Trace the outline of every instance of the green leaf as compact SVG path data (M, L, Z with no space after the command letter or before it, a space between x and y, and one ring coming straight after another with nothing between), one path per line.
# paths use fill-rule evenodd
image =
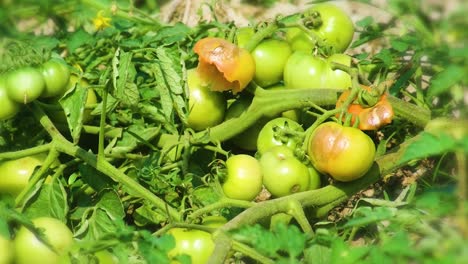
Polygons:
M369 16L365 17L356 22L355 25L358 27L360 27L364 28L369 26L373 24L374 22L374 18L372 16Z
M352 227L356 227L365 226L373 223L377 223L381 221L386 220L393 218L397 210L398 209L387 207L375 207L361 206L354 210L353 214L353 218L347 221L342 227L346 229Z
M49 183L42 184L42 188L29 200L25 207L23 212L30 218L42 217L43 216L53 217L65 222L67 221L67 216L69 208L67 198L67 194L61 182L57 179L51 179L53 180Z
M400 52L402 52L408 50L409 46L409 44L403 41L396 39L391 39L390 42L391 46L396 50Z
M413 142L409 145L401 158L398 162L401 163L405 163L412 160L424 158L431 156L442 154L456 149L457 145L457 141L452 137L445 133L439 133L436 135L426 132L422 132L417 140Z
M131 106L135 106L140 101L140 96L138 88L134 82L136 74L136 70L132 62L132 53L117 49L115 53L114 57L112 61L113 71L113 84L114 88L113 93L114 97L119 100L126 105Z
M118 195L113 189L105 189L104 191L100 193L100 199L96 206L97 207L105 211L111 220L123 219L124 216L125 218L125 214L123 206L119 196Z
M331 263L331 249L328 247L318 244L313 244L313 245L306 249L305 252L305 263L328 264Z
M79 82L77 82L76 86L67 92L59 101L59 102L63 109L67 120L68 126L75 144L78 143L81 134L83 123L83 115L85 108L88 90L81 86Z
M161 42L166 45L170 45L184 40L188 35L190 32L190 28L186 25L180 22L178 22L172 26L167 26L160 29L157 34L152 40L154 41Z
M144 226L150 224L160 224L166 221L167 221L167 213L157 208L155 208L149 204L146 204L146 203L136 209L133 215L135 224L139 226Z
M428 96L436 96L442 93L446 92L453 86L466 78L466 72L463 67L456 65L450 65L445 69L437 74L431 79L431 83L428 89Z
M114 148L112 148L112 153L126 153L130 152L138 146L143 144L147 144L151 146L151 145L148 141L156 137L160 132L160 127L144 127L141 125L132 125L124 130L121 139L119 140Z
M77 48L85 44L87 44L93 46L95 42L95 40L92 35L81 29L72 34L66 43L66 46L70 52L70 53L74 53Z

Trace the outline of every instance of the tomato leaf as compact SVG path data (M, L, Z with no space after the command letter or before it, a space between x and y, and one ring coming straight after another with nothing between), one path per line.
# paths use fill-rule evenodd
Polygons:
M150 39L153 41L161 42L166 45L170 45L184 40L188 35L190 32L190 28L186 25L180 22L176 22L173 26L167 26L160 29L155 37Z
M442 93L447 92L450 88L466 78L466 72L463 67L456 65L449 65L448 67L439 73L434 76L431 81L431 84L428 89L428 96L436 96Z
M136 70L132 62L132 53L117 49L115 53L114 57L112 61L113 71L113 94L115 98L119 100L126 105L130 106L134 106L139 103L140 97L139 92L137 87L134 81L136 74Z
M112 149L112 153L126 153L130 152L140 145L152 145L148 141L156 137L160 132L160 127L145 127L142 125L135 124L127 128L123 131L122 138L117 141L116 146Z
M51 183L46 184L42 184L42 188L30 199L28 201L23 211L29 218L33 218L45 216L56 218L64 222L66 222L68 212L69 208L67 198L67 194L61 182L57 179L53 179Z
M68 126L75 144L79 141L80 136L83 124L83 115L85 107L87 96L88 90L77 83L75 87L70 91L65 94L59 101L60 104L64 110L67 120Z
M404 154L399 161L400 163L404 163L415 159L419 159L441 154L451 151L455 150L458 146L459 142L449 135L445 133L438 133L437 135L430 133L426 132L422 132L419 138L408 146Z
M95 40L92 35L81 29L73 33L68 39L66 43L66 46L70 51L72 53L79 47L85 44L92 45L90 46L94 45L95 41Z

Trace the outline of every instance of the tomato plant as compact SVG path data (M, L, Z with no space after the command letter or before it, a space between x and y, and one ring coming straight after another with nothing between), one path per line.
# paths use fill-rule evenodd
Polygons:
M45 88L45 82L43 76L39 70L33 67L23 67L12 71L8 73L6 77L6 81L7 93L10 98L16 102L26 104L31 102L38 98L43 92Z
M195 69L187 70L187 80L189 91L189 113L187 122L189 127L195 130L202 130L211 127L220 123L223 121L226 109L226 101L222 93L210 90L210 86L201 79L198 72Z
M371 138L359 129L352 127L345 127L339 124L332 122L321 123L310 135L308 146L308 154L311 161L315 168L321 172L328 174L336 180L346 182L360 178L370 169L374 161L375 153L375 146Z
M309 183L308 190L313 190L317 189L321 187L321 180L320 173L312 166L308 166L309 174L310 178L309 179Z
M349 74L341 70L333 70L331 63L333 62L342 64L346 66L351 66L351 57L344 54L334 54L327 58L327 59L301 51L296 51L291 55L286 63L284 70L284 84L289 88L318 88L345 89L351 87L351 78Z
M282 197L290 194L307 190L309 187L310 176L308 167L295 157L293 150L284 145L272 147L262 154L260 159L260 163L263 174L263 183L268 191L275 197Z
M9 264L13 263L14 258L13 249L13 245L12 241L8 238L4 237L5 236L0 235L0 264Z
M195 45L193 49L199 56L199 62L197 68L202 79L210 85L210 89L214 91L231 91L235 94L243 90L253 78L255 73L255 62L251 54L246 50L224 39L208 37L198 41Z
M43 238L47 240L53 250L45 244L32 232L24 226L20 227L16 234L14 241L15 263L21 264L32 263L37 263L38 260L45 260L49 263L54 264L59 262L62 254L66 254L68 249L74 244L73 234L69 228L62 222L54 218L48 217L40 217L32 220L35 227L41 229L43 232Z
M41 155L28 156L21 158L12 160L4 161L0 163L0 194L5 193L14 196L18 195L25 187L34 171L37 167L42 165L45 159L46 155L40 154Z
M14 101L8 96L6 86L6 82L4 77L0 75L0 105L2 106L0 109L0 121L8 119L16 115L16 114L20 109L20 105L18 102Z
M322 40L324 45L332 47L335 53L339 53L343 52L347 49L353 38L354 32L354 26L350 17L340 8L332 4L325 3L323 4L318 4L307 10L306 13L312 16L315 21L310 29L316 36ZM293 50L300 50L310 52L314 49L316 42L314 38L298 28L289 28L286 32L286 38L291 44ZM315 13L319 16L311 15Z
M57 59L51 59L44 63L41 67L43 77L45 82L45 88L40 97L53 97L62 95L66 90L70 77L70 70L64 61Z
M284 145L292 149L294 149L302 143L302 137L295 133L302 133L304 130L300 124L290 119L283 117L278 117L267 122L260 131L257 140L257 149L260 154L262 154L272 147L279 145Z
M266 87L275 84L281 81L283 77L283 71L286 63L292 51L289 45L286 41L278 39L265 39L255 47L255 48L252 52L256 67L255 70L254 80L259 86Z
M230 198L250 201L254 199L262 189L262 170L258 161L258 160L251 156L244 154L238 154L228 158L226 162L226 169L227 171L226 178L222 186L225 195Z
M170 256L175 257L176 255L185 254L190 256L193 264L205 264L210 256L214 250L215 245L213 241L210 233L203 231L194 229L176 228L172 228L167 232L175 238L176 246L169 253Z

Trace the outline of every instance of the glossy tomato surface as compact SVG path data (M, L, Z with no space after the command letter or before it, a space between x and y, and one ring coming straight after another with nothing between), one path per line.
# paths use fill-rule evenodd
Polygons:
M302 138L293 135L288 133L288 131L302 133L304 130L300 124L290 119L282 117L277 118L273 119L266 123L261 130L258 136L257 143L257 151L262 154L272 147L280 145L284 145L294 150L298 145L302 144Z
M262 188L262 170L258 161L258 160L251 156L244 154L240 154L229 157L227 160L226 165L227 173L225 181L222 186L225 195L230 198L251 201L259 194Z
M375 155L375 145L369 136L357 128L349 127L345 127L337 123L331 122L321 123L310 135L308 146L308 154L311 161L315 168L319 171L327 174L336 180L346 182L360 178L370 169L374 161Z
M17 102L11 99L8 95L6 87L6 82L5 77L1 76L0 77L0 106L1 104L0 111L0 121L5 120L11 118L17 114L17 113L20 109L20 103Z
M283 40L277 39L265 39L257 45L257 46L252 52L253 57L255 61L256 68L255 72L254 81L259 85L263 87L267 87L271 85L275 84L279 82L283 79L283 71L286 63L288 59L292 52L292 50L287 42Z
M7 73L6 82L7 93L10 98L16 102L26 104L31 102L38 98L43 92L45 88L45 82L41 72L37 69L33 67L23 67Z
M70 70L66 64L63 60L54 58L44 63L41 67L42 73L45 83L45 88L40 97L53 97L61 95L66 91L69 82L70 76Z
M192 229L178 228L172 228L167 232L174 237L176 244L175 248L174 248L169 252L169 256L174 257L181 254L185 254L190 256L193 264L206 264L209 257L210 257L214 250L215 245L213 241L210 233L204 231Z

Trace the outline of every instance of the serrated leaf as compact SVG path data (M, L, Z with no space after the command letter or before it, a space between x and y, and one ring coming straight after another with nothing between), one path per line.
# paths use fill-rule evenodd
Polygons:
M144 144L148 144L148 140L149 141L157 136L160 132L160 127L144 127L141 125L132 125L123 131L122 138L119 140L114 148L112 148L112 153L126 153L131 151L139 145Z
M125 215L124 209L119 197L115 190L111 189L105 189L104 191L100 193L100 199L96 206L97 207L105 211L109 217L113 220L122 219Z
M436 135L426 132L422 132L417 140L411 143L407 148L400 160L399 163L403 163L407 162L411 160L424 158L435 155L442 154L455 149L457 145L457 141L452 137L444 133L440 133Z
M63 109L66 117L68 126L72 136L73 142L76 144L79 140L81 133L83 124L82 123L86 102L88 90L77 83L75 87L64 95L59 101L59 102Z
M80 164L78 167L79 173L84 183L88 184L90 187L97 191L103 190L103 189L111 187L114 183L112 179L100 172L94 168L87 164Z
M71 53L72 53L79 47L85 44L92 45L90 46L94 45L95 41L95 40L92 35L91 35L85 31L80 29L72 34L70 38L66 41L66 46Z
M55 179L50 183L43 184L41 189L28 202L24 209L24 213L30 218L34 218L44 216L53 217L65 222L66 222L66 217L69 209L67 199L67 194L63 186L59 180Z
M383 207L374 207L374 208L366 206L361 206L355 210L353 214L353 218L347 221L343 226L346 230L346 228L363 226L389 219L393 217L397 211L397 208Z
M428 89L428 96L436 96L440 94L448 91L453 86L466 78L466 72L463 67L456 65L451 65L436 75L431 79L431 83Z
M114 88L112 93L116 99L121 101L124 105L134 106L139 102L140 96L137 86L134 82L136 74L136 70L134 65L132 62L132 53L123 51L119 49L116 50L114 57L112 61L113 73L113 88Z
M180 22L178 22L172 26L170 26L164 27L159 30L157 34L154 38L157 42L161 42L164 44L169 45L178 42L182 41L187 37L190 32L190 28L186 25Z
M140 226L144 226L150 224L160 224L166 221L167 221L167 213L162 211L147 204L145 204L136 209L133 215L135 223L136 224Z
M286 225L281 223L274 227L274 231L276 236L276 238L280 245L281 250L287 252L289 256L297 258L304 251L307 238L306 238L305 234L301 232L297 226L293 225Z
M328 247L322 245L316 244L315 244L306 249L305 254L305 263L323 264L327 264L331 263L331 249Z

